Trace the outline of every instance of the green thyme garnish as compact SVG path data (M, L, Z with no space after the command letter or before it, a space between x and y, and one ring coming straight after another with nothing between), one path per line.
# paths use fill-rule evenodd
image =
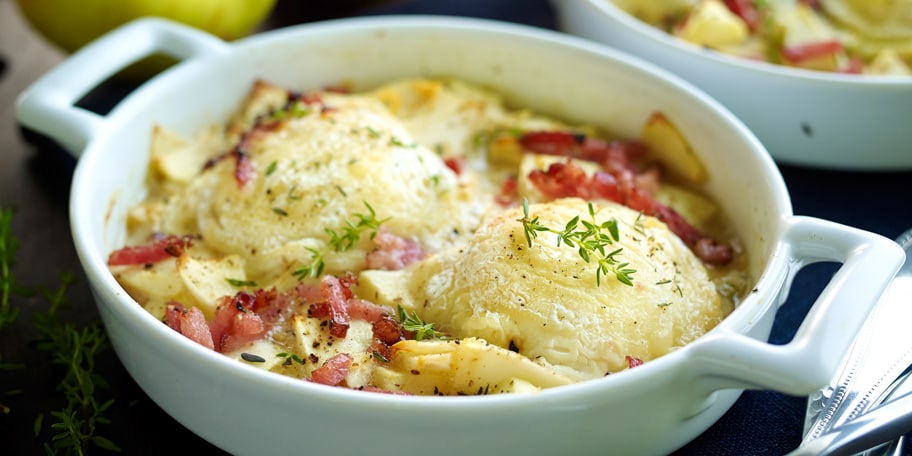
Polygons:
M106 333L97 321L81 328L59 321L57 313L66 303L66 290L74 280L73 274L61 274L61 285L56 291L42 290L41 293L50 304L48 312L33 314L34 324L40 335L36 347L50 356L50 362L64 369L64 375L56 390L62 392L66 400L66 406L60 410L50 412L50 416L56 420L49 425L53 434L45 445L46 453L86 454L91 446L113 451L120 451L119 447L108 439L97 434L97 426L111 422L105 415L114 402L112 398L103 402L96 396L100 390L107 388L107 384L95 371L95 361L100 353L108 349L109 345ZM41 423L36 421L35 426L40 431L44 418Z
M640 212L634 222L634 230L641 234L645 236L644 213Z
M369 231L371 240L375 238L379 226L389 218L377 220L375 211L369 203L365 202L364 203L368 210L367 214L355 213L356 222L346 221L344 227L337 232L326 227L325 232L330 235L330 244L336 252L344 252L350 249L360 238L363 232Z
M337 185L335 185L336 190L344 197L345 197L349 196L347 194L341 186Z
M541 224L538 216L530 217L528 201L524 197L523 202L524 217L517 220L523 224L524 234L530 248L540 232L549 232L557 235L557 246L564 244L572 248L577 248L579 256L587 263L594 259L597 264L596 275L597 285L600 285L602 276L614 275L622 284L633 286L633 274L636 270L628 267L630 263L618 261L617 257L624 248L607 249L619 240L619 234L618 223L616 219L611 219L600 224L596 223L594 206L589 202L588 209L591 221L583 220L576 216L566 223L563 230L554 229Z
M275 213L281 216L288 216L288 213L284 209L276 207L273 207L272 210Z
M225 278L226 282L233 286L238 287L254 287L258 284L254 281L250 280L244 280L232 278Z
M402 329L415 333L415 340L419 341L430 338L442 339L446 339L445 335L435 329L433 323L426 323L414 312L408 313L400 304L397 308L397 316Z
M311 110L306 104L299 101L296 101L285 108L275 111L272 116L272 120L276 121L303 117L309 114Z
M18 318L19 308L11 306L10 301L11 296L23 294L24 290L16 284L14 275L11 269L15 261L15 257L18 246L18 241L12 233L12 209L5 209L0 212L0 329L9 324L13 323Z
M284 352L279 352L276 356L285 360L284 363L285 365L289 365L293 362L297 363L302 365L306 363L305 360L296 354Z
M375 129L370 126L366 126L365 128L371 138L377 138L381 135L379 131Z
M372 356L376 359L384 363L388 363L389 359L383 355L383 354L376 350L372 351Z
M265 175L268 176L272 174L276 171L277 167L278 166L276 161L272 161L268 166L265 172Z
M293 274L300 282L306 278L319 278L323 271L325 265L324 264L323 256L321 252L315 249L308 247L305 248L312 253L311 262L293 271Z
M394 137L393 136L390 140L390 145L398 147L409 148L413 148L417 147L417 145L413 143L411 144L407 144L403 142L398 138Z
M683 297L683 291L677 279L676 275L674 279L666 279L659 281L654 284L659 285L663 285L672 284L674 289L672 290L676 293L681 297Z

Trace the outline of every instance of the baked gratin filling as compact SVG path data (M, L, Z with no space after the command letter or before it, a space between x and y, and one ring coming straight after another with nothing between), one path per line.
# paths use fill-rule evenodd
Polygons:
M206 347L250 365L306 381L370 391L422 395L468 395L533 391L601 377L651 361L696 339L719 323L733 308L748 286L744 255L720 208L699 189L710 176L679 129L660 111L646 120L640 138L617 138L589 125L570 125L544 115L508 106L496 93L458 80L408 79L363 92L329 89L300 93L259 80L231 120L186 139L157 126L153 134L146 199L128 214L129 245L110 253L109 265L116 278L136 301L170 328Z

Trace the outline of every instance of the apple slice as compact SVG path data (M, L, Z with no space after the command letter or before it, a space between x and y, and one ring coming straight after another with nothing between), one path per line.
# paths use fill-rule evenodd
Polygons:
M642 141L650 148L651 152L663 165L670 174L687 180L692 183L702 183L707 179L708 175L702 163L695 153L687 140L676 126L663 114L655 111L644 124L642 131Z

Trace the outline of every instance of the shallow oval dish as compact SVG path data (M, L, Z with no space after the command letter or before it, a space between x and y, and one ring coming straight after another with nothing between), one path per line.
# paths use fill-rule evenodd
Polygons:
M752 130L776 160L783 163L816 168L873 171L912 169L912 129L908 128L912 110L912 76L870 76L828 73L794 68L732 56L703 48L670 35L635 18L609 0L552 0L561 30L617 48L664 67L701 88L726 106Z
M666 454L687 443L717 421L745 388L764 388L806 396L830 379L854 333L900 264L903 253L892 240L820 219L793 216L784 182L764 146L733 115L695 87L651 64L584 40L545 30L482 20L415 16L351 19L305 25L265 33L229 45L206 34L164 20L146 19L127 25L83 49L31 86L17 101L17 117L26 126L51 136L79 157L72 188L70 210L74 242L112 342L122 363L146 393L170 415L206 440L234 454L400 454L403 439L412 448L433 448L434 454L605 454ZM702 188L726 211L747 252L753 291L713 330L685 347L637 367L607 377L525 394L461 397L426 397L374 394L324 386L260 370L209 350L173 331L131 299L107 268L107 254L124 244L126 212L144 197L151 130L156 123L188 137L207 125L225 121L258 77L286 87L315 88L346 81L356 90L367 89L400 77L453 76L496 90L511 103L571 121L584 121L633 138L654 111L664 112L689 139L706 168L707 180ZM765 344L778 306L799 266L821 259L844 263L812 309L794 341L781 347ZM104 117L75 107L81 95L130 62L157 51L173 54L184 61L140 87Z

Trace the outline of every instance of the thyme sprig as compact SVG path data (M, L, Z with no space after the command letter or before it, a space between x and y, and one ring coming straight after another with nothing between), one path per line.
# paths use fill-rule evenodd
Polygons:
M95 372L95 360L109 345L106 333L97 321L81 328L59 320L56 313L67 303L66 291L75 278L71 273L60 274L60 286L56 291L40 290L50 305L47 312L33 314L34 324L41 336L36 345L38 349L50 355L51 363L63 367L64 375L57 388L65 397L66 405L63 409L49 413L57 421L50 423L50 428L55 432L44 446L47 454L69 454L82 455L87 454L91 446L113 451L120 451L119 447L107 438L98 435L97 430L98 425L111 423L104 413L114 404L113 399L101 402L96 395L99 389L108 389L108 383ZM43 421L43 415L37 419Z
M377 218L375 210L367 201L362 202L367 209L368 213L354 213L355 220L346 221L344 226L337 231L326 227L325 231L330 237L329 244L335 252L345 252L352 248L360 239L364 232L369 232L369 239L374 239L381 224L387 221L389 217L382 219ZM293 275L300 281L309 278L317 278L321 276L325 267L324 253L316 249L309 247L305 248L312 253L310 262L293 271Z
M16 283L12 268L15 262L15 258L18 245L18 241L12 233L12 209L7 208L0 211L0 329L9 324L13 323L18 318L19 308L11 306L10 298L14 295L24 295L28 292Z
M322 252L315 249L308 247L305 248L312 253L311 262L293 271L293 275L300 281L301 281L307 278L318 278L322 273L325 266Z
M346 221L344 226L337 232L329 228L325 229L326 233L330 235L330 244L336 252L344 252L350 249L360 238L363 232L370 231L370 239L374 239L381 224L390 219L388 218L377 220L375 211L370 204L365 201L363 203L368 209L368 214L354 213L356 221Z
M409 314L400 304L397 308L397 314L400 325L405 331L413 332L415 335L415 340L419 341L430 338L443 339L448 339L443 333L433 328L435 324L425 322L413 311Z
M16 284L15 278L12 270L18 245L18 241L12 233L12 209L2 209L0 213L0 330L16 321L19 314L19 308L11 306L11 297L15 295L23 295L27 292ZM2 355L0 352L0 370L22 369L24 365L20 363L3 362ZM0 402L0 413L8 414L11 408Z
M92 447L119 452L119 447L108 439L98 434L99 425L111 423L104 415L113 404L114 400L101 401L97 395L99 390L108 388L107 382L95 372L95 361L101 353L109 347L106 333L97 321L80 328L61 321L57 313L67 305L67 291L76 278L72 273L60 274L58 289L52 290L40 287L36 291L49 304L47 312L36 312L32 314L33 325L39 334L35 347L48 355L51 363L61 368L63 375L56 389L61 393L66 405L59 410L50 412L50 421L43 412L36 417L33 427L35 436L41 436L47 421L52 434L43 445L45 454L86 455ZM12 273L18 242L11 230L12 209L1 209L0 214L0 328L15 321L20 309L11 307L11 296L25 297L33 294L33 290L17 283ZM4 368L22 367L17 365L3 364ZM9 410L0 403L0 410Z
M584 220L576 216L566 223L562 230L555 229L541 224L538 216L530 217L528 201L524 197L523 202L524 216L516 221L523 223L524 235L530 248L533 246L533 239L537 239L539 232L549 232L557 235L557 246L564 244L572 248L577 248L578 254L585 262L589 263L593 260L597 263L596 276L597 285L600 285L602 276L614 275L619 282L629 286L633 286L633 274L637 271L629 267L629 262L621 262L617 257L623 251L623 247L608 249L619 241L619 225L616 219L608 220L600 224L596 220L594 207L592 203L587 204L591 221Z

